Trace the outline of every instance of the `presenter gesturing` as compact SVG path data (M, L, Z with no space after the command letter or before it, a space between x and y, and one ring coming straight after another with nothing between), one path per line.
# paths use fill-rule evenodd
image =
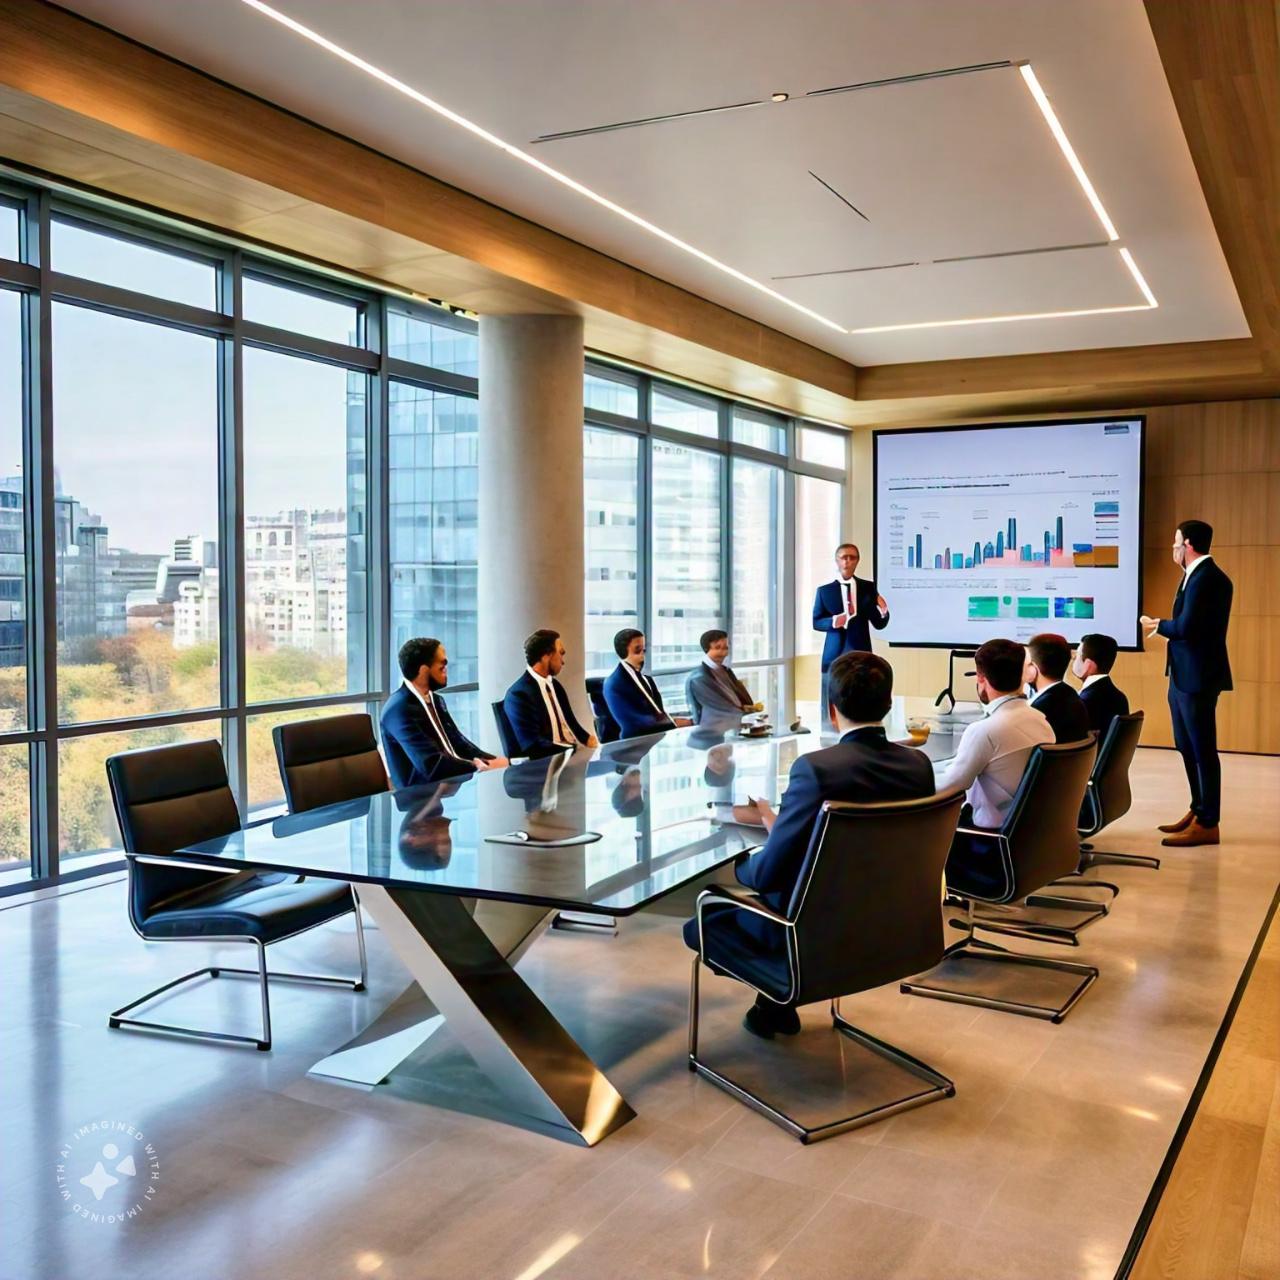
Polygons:
M1221 692L1233 689L1227 647L1227 635L1233 592L1232 582L1209 555L1213 529L1205 521L1187 520L1177 527L1172 548L1173 560L1183 571L1169 620L1144 615L1139 619L1151 639L1158 635L1168 640L1166 673L1170 678L1168 695L1175 745L1184 760L1191 796L1190 809L1182 819L1158 828L1167 834L1161 843L1174 846L1218 845L1219 838L1221 776L1216 737L1216 705Z
M813 612L813 629L826 633L821 663L823 714L825 718L827 700L827 673L837 657L848 651L871 651L870 628L883 629L889 620L889 608L873 582L854 576L860 560L859 548L853 543L842 543L835 551L835 561L838 572L834 580L819 587L815 597Z

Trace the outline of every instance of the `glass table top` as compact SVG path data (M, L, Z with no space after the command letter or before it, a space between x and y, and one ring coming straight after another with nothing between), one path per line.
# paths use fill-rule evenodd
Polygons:
M626 915L760 845L764 831L731 822L728 806L759 796L777 805L792 764L800 755L828 746L833 739L813 732L746 739L735 721L603 745L427 787L410 788L274 819L180 852L177 857L436 892L538 904L552 908ZM953 736L937 726L923 747L936 766L954 753ZM907 737L901 703L885 725L894 738Z

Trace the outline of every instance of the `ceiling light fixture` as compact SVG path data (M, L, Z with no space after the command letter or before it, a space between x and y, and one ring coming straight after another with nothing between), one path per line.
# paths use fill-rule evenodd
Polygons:
M790 96L787 92L775 92L770 95L772 101L776 103L780 103L788 101Z
M1019 64L1018 68L1023 80L1045 119L1048 126L1110 240L1115 241L1119 239L1119 235L1068 138L1030 64L1025 62Z
M1036 320L1067 318L1118 313L1147 311L1157 304L1134 304L1134 305L1027 313L862 327L850 329L846 332L854 335L991 324Z
M738 281L839 333L847 332L844 327L682 240L504 140L308 27L260 0L241 0L244 4L312 43L509 155L664 241Z
M1153 293L1149 287L1127 247L1120 247L1119 252L1121 257L1133 278L1146 299L1149 309L1155 309L1159 305Z

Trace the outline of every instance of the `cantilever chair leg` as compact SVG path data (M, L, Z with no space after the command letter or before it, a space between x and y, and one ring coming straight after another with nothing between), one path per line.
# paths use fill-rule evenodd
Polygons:
M270 1051L272 1041L268 987L268 978L348 987L355 991L365 991L367 982L367 956L360 907L353 890L356 933L360 970L359 979L287 972L267 972L266 945L255 938L243 936L224 936L163 940L197 942L251 942L258 948L258 963L254 969L212 964L190 972L168 982L109 1014L108 1028L156 1031L197 1039L254 1045L260 1051ZM256 977L259 984L261 1004L262 1032L260 1037L240 1035L179 1026L124 1016L130 1011L183 984L202 977L217 978L225 975Z
M1085 867L1097 864L1107 865L1139 866L1159 871L1162 861L1158 857L1097 850L1090 844L1081 844L1081 866Z
M954 1096L956 1088L951 1080L916 1058L852 1025L841 1015L839 998L830 1002L833 1029L914 1076L925 1086L903 1097L837 1120L810 1127L782 1111L741 1084L720 1073L698 1058L699 984L701 961L695 956L691 971L688 1070L702 1076L776 1124L804 1144L810 1144L929 1103Z
M1060 1023L1100 975L1095 966L1020 954L977 939L973 932L975 927L986 927L976 919L973 903L968 902L965 922L950 922L968 930L967 936L948 947L940 964L927 973L903 982L900 986L901 993L966 1004L1038 1018ZM962 963L1000 964L1029 969L1050 970L1075 975L1080 979L1060 1002L1053 1004L1004 998L947 984L946 968L958 961Z

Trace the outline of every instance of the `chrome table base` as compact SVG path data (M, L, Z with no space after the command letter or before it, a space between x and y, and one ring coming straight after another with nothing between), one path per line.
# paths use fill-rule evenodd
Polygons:
M516 1109L563 1133L568 1139L590 1147L635 1116L631 1107L512 967L550 921L553 912L510 904L481 903L473 916L470 903L450 895L362 885L360 901L417 982L393 1002L368 1029L311 1069L312 1073L368 1086L386 1078L398 1063L417 1049L445 1020L477 1064L499 1086Z

